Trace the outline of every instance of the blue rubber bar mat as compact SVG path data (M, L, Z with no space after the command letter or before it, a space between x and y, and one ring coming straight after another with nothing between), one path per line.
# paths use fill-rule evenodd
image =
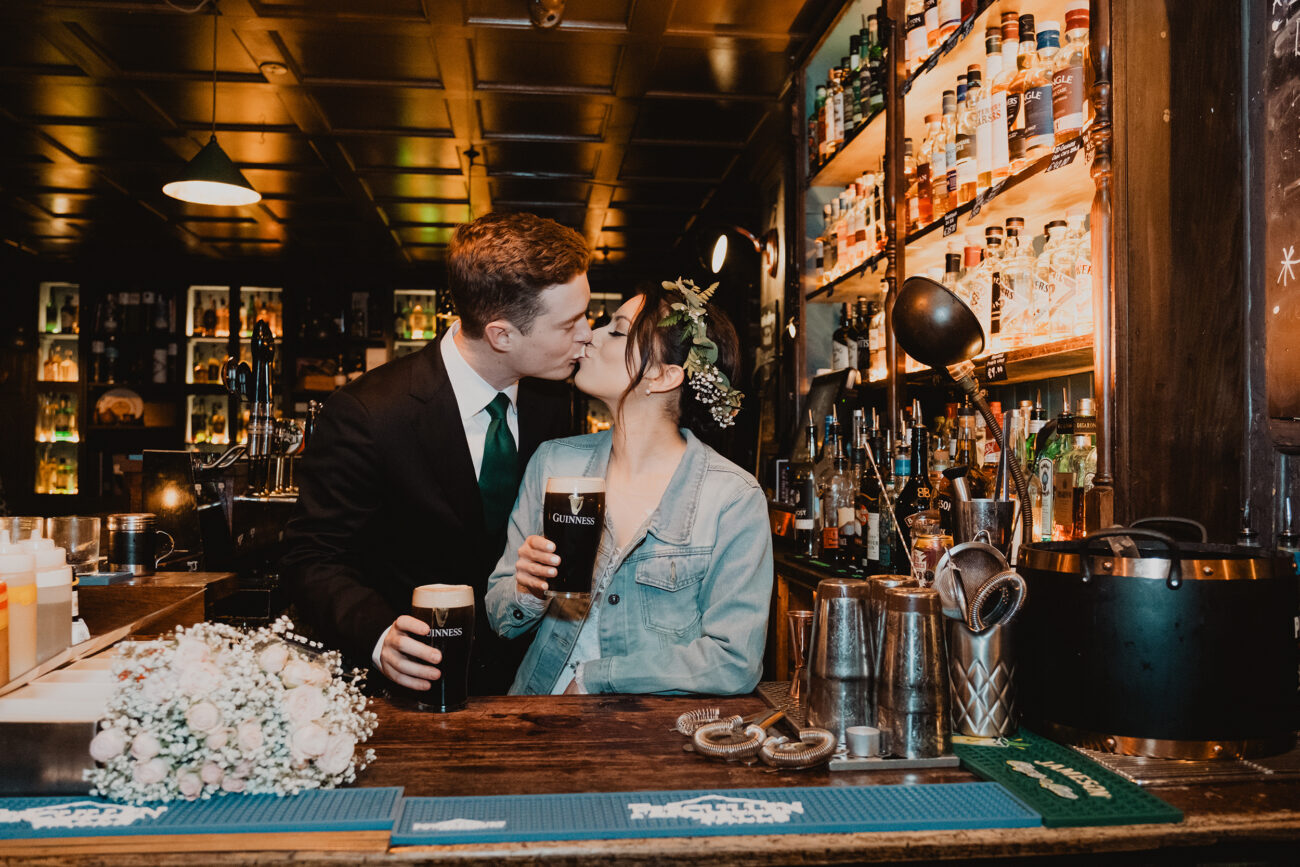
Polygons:
M718 836L757 834L797 834L1026 827L1041 826L1039 815L992 783L961 783L953 784L599 793L454 798L422 797L404 799L401 815L390 841L393 846L630 838Z
M272 795L224 795L205 800L129 805L96 798L61 797L0 798L0 840L84 836L119 836L368 831L392 829L399 810L402 787L313 790L282 798Z

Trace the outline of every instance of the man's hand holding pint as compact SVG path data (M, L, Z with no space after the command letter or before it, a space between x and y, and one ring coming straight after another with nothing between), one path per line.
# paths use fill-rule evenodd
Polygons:
M439 650L426 644L424 639L429 633L429 624L409 615L401 615L385 634L379 656L380 668L385 677L397 684L414 690L425 691L431 689L432 682L441 678L441 671L436 666L442 663L442 655Z

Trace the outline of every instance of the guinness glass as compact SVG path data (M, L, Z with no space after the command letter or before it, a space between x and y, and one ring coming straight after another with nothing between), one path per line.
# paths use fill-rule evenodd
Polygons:
M556 546L556 553L561 559L556 575L548 581L547 595L568 598L584 598L590 595L595 559L602 531L605 500L605 484L602 478L578 477L553 477L548 479L544 500L544 536Z
M412 691L421 710L445 712L461 709L467 704L469 665L475 618L474 590L468 585L431 584L414 588L412 599L412 616L430 625L429 634L422 639L430 646L439 649L443 657L439 668L441 675L427 692Z

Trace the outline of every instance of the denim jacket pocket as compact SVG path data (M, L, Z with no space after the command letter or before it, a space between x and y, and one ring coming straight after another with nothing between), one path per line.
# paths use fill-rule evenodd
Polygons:
M664 555L652 557L637 565L635 575L645 626L655 632L674 637L683 637L699 631L699 625L702 617L698 601L702 582L708 573L710 558L708 554Z

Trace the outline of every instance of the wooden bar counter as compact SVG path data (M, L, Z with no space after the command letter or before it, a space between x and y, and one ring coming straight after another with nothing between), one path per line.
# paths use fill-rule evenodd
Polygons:
M741 865L876 863L1014 857L1069 857L1107 863L1202 862L1221 860L1291 863L1300 840L1300 781L1186 786L1156 789L1156 794L1186 812L1183 823L1106 827L1013 829L521 843L402 848L372 854L325 851L306 833L297 852L242 851L205 854L73 854L20 859L0 857L0 863L56 865L162 865L291 863L295 865L382 864L488 864L641 865L671 863ZM684 751L685 738L671 730L679 713L705 705L719 707L725 714L758 712L764 705L757 696L717 698L613 696L479 697L464 711L444 715L421 713L376 700L381 725L371 743L378 759L358 780L360 786L403 786L407 795L464 796L681 789L865 785L972 781L976 778L959 769L918 772L793 772L712 761Z

